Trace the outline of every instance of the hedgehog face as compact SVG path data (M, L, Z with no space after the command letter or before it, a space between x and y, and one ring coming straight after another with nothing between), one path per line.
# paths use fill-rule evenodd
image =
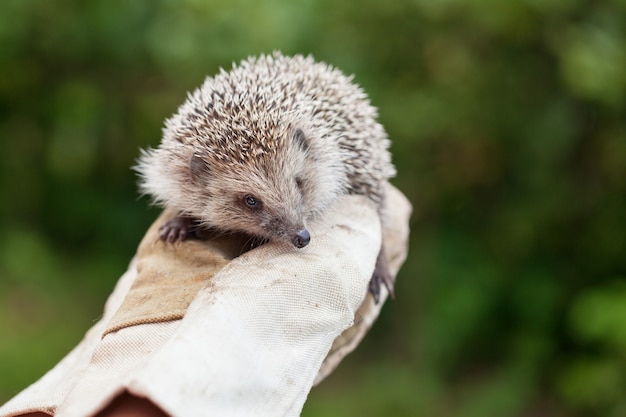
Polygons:
M236 229L266 239L288 242L298 248L308 245L310 238L308 224L315 219L317 215L337 199L343 190L342 174L335 167L342 166L328 157L320 158L316 156L317 149L310 143L302 130L297 128L288 133L283 146L269 157L255 158L255 163L214 166L204 158L193 156L189 164L192 182L203 188L194 194L207 196L202 203L202 213L189 213L201 219L210 227Z
M306 134L299 128L286 130L274 141L282 144L266 154L255 154L253 158L218 158L205 147L193 147L179 141L167 141L159 148L143 152L136 169L141 173L141 189L160 205L178 210L181 214L198 219L207 226L224 231L239 231L268 240L288 242L298 248L306 246L311 239L308 226L347 190L347 176L338 151L329 152L329 147L336 146L337 140L314 129Z

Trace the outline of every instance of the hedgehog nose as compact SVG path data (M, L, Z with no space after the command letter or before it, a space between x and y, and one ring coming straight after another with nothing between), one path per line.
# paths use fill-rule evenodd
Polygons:
M308 231L309 230L303 229L298 231L297 231L295 235L292 240L294 246L298 248L302 248L308 245L310 241L310 235Z

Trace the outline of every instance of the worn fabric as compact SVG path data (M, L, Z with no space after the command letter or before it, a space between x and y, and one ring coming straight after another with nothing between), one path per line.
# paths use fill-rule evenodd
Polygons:
M12 417L36 410L63 417L93 416L124 391L150 400L172 416L298 416L313 384L332 372L342 358L358 344L376 318L387 295L383 289L381 304L375 305L366 293L381 241L380 219L377 211L364 196L346 196L317 224L311 226L312 242L300 251L282 243L269 243L242 254L247 242L234 236L166 245L156 238L157 228L173 214L165 212L148 231L127 271L121 278L106 304L102 319L89 330L82 342L45 376L0 408L0 417ZM394 275L405 258L410 205L397 190L390 187L384 240L387 257Z

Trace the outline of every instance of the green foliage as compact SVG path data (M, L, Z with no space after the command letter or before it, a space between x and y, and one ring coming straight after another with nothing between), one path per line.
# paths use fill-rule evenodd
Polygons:
M304 411L304 416L415 416L626 415L626 25L626 3L618 1L546 0L417 0L341 2L326 0L281 1L117 0L75 1L7 0L0 2L0 329L0 403L8 399L58 361L101 313L103 302L131 258L140 239L157 212L137 196L134 174L130 171L140 147L158 144L162 122L205 77L247 56L279 49L286 53L309 53L350 73L369 92L393 141L392 149L399 174L394 183L414 202L410 256L398 279L397 295L361 347L321 387L314 389Z

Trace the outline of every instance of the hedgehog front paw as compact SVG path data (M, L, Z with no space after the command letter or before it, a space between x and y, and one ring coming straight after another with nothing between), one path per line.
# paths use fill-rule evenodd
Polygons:
M174 243L178 241L183 241L193 236L196 226L193 218L179 216L172 219L162 225L159 229L159 239L168 243Z
M377 259L377 260L373 274L369 283L369 291L372 295L376 304L380 301L380 289L383 284L387 289L391 298L395 298L394 287L394 280L389 270L382 246Z

